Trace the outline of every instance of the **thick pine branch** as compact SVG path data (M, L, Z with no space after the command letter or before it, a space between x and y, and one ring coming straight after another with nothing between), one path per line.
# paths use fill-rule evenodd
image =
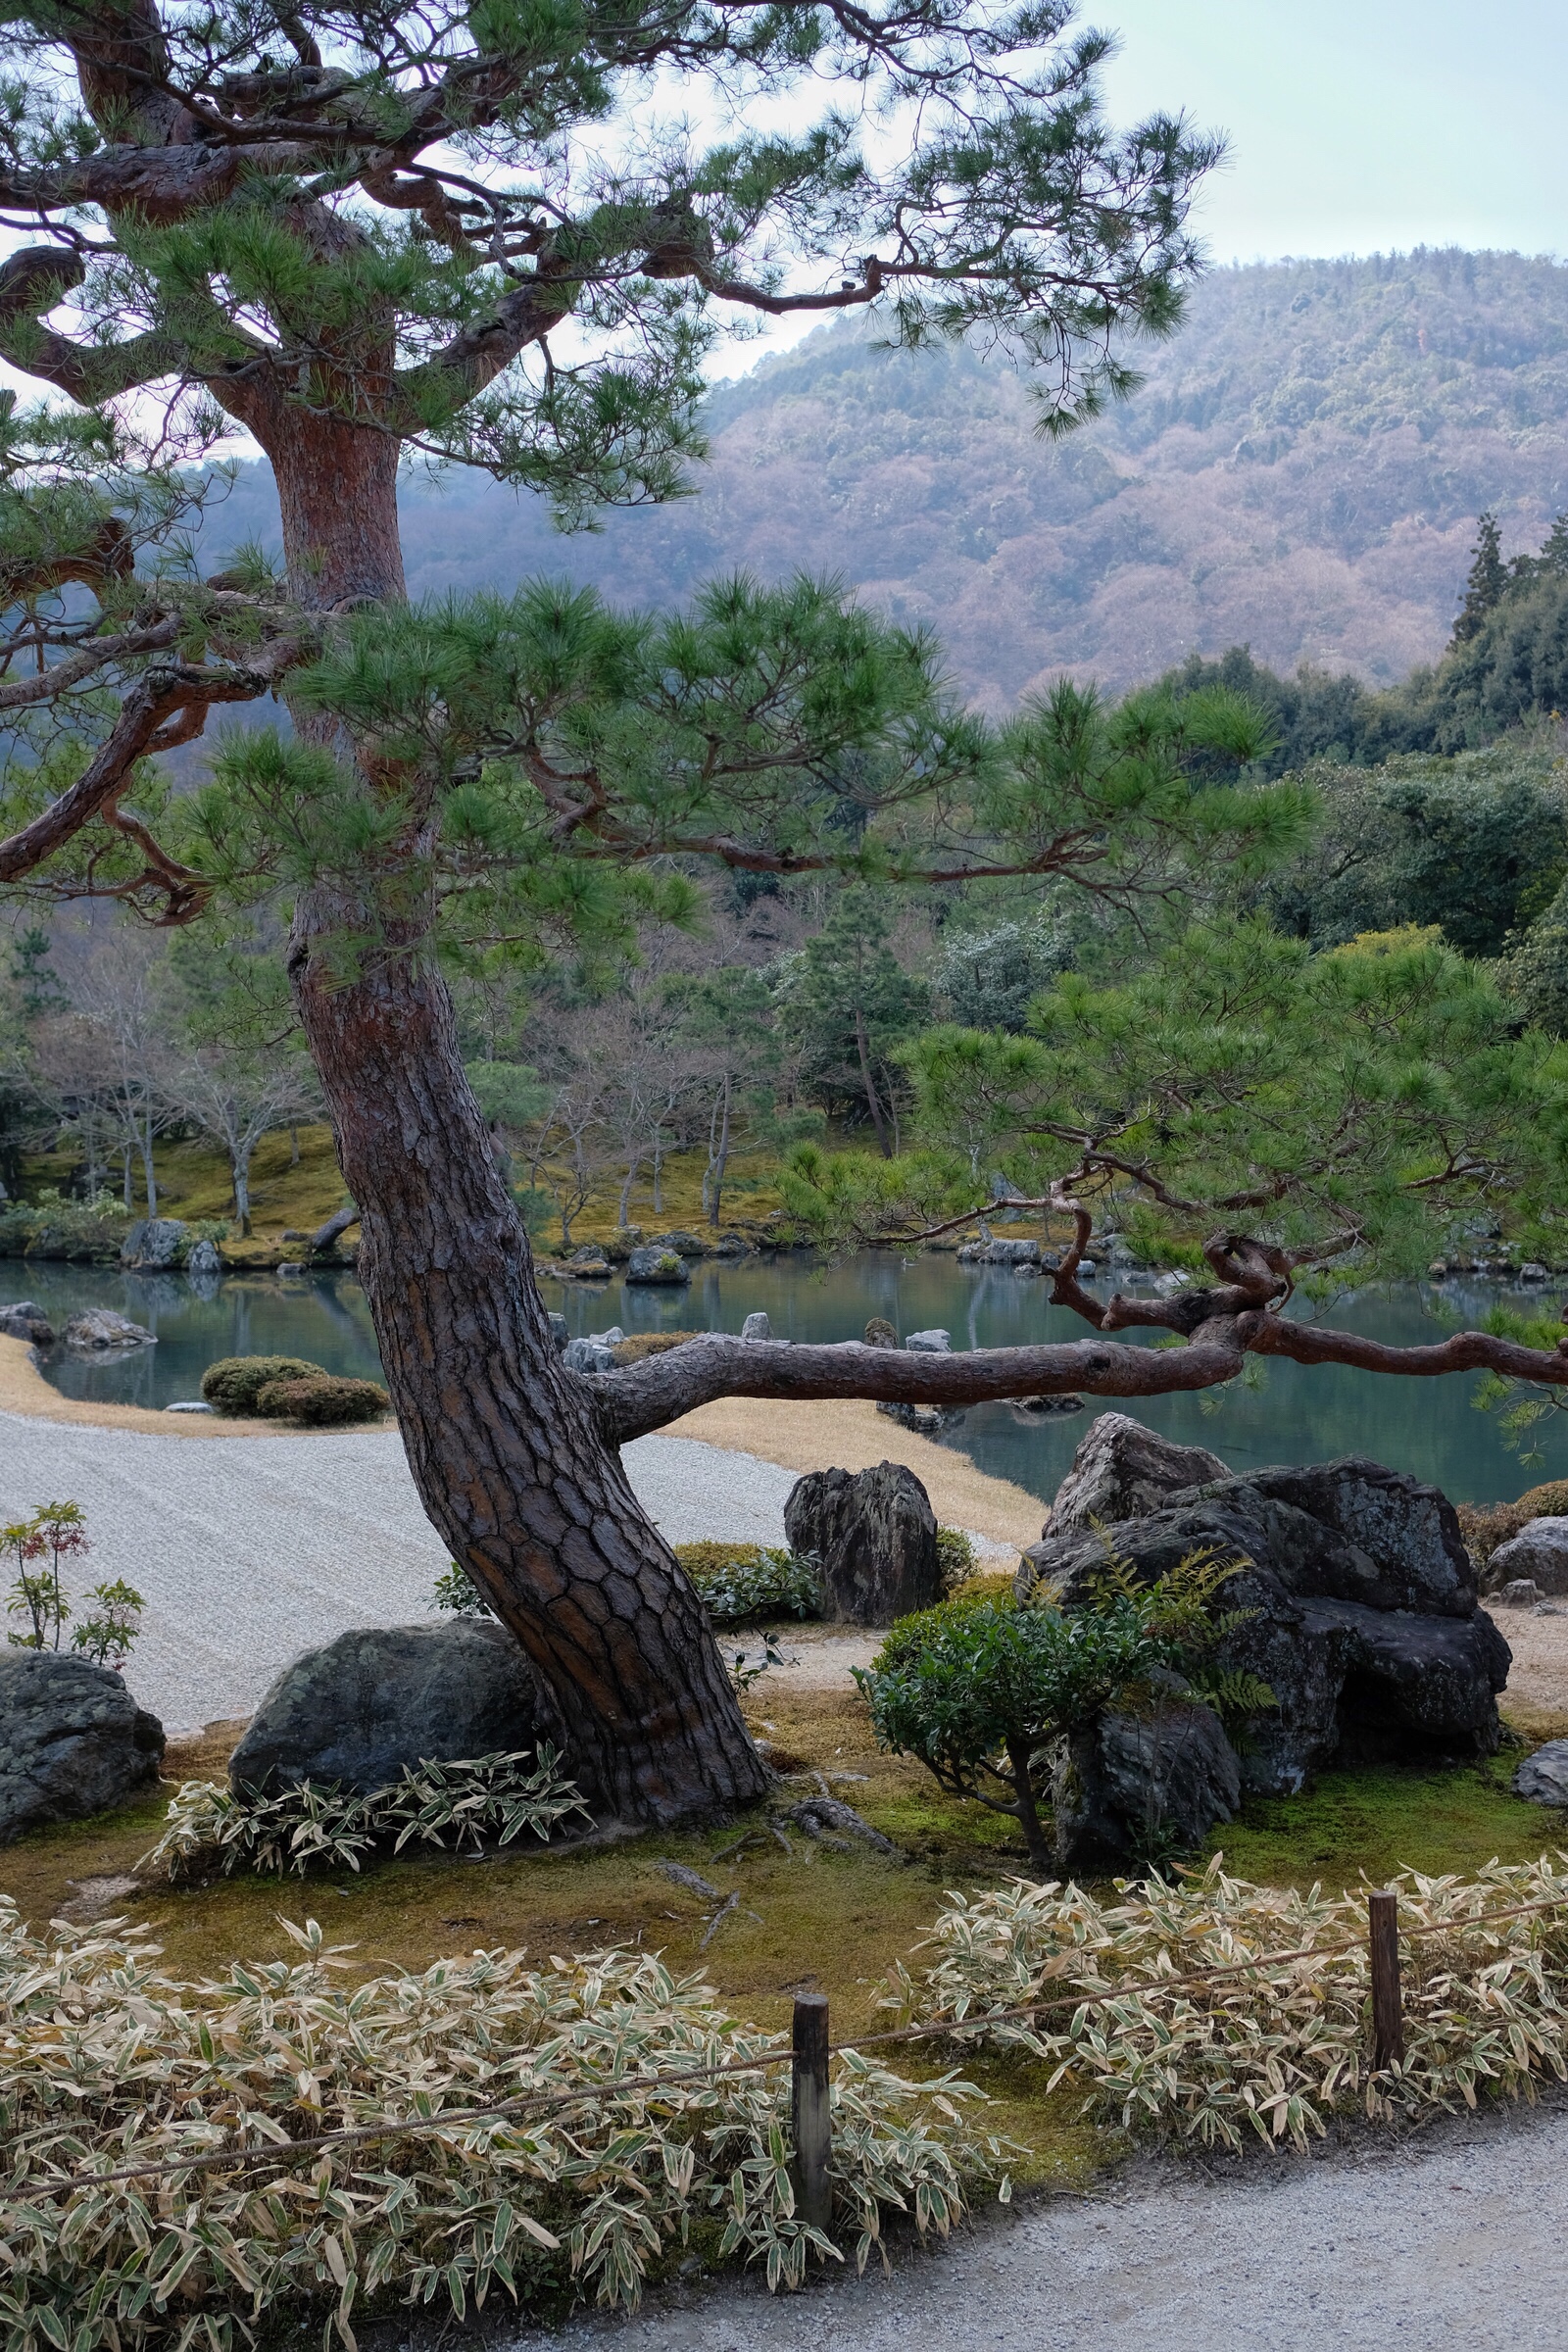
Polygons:
M582 1376L598 1396L601 1423L612 1442L621 1446L711 1401L734 1396L786 1400L870 1399L915 1405L964 1405L1035 1395L1080 1394L1109 1397L1146 1397L1207 1390L1238 1377L1248 1353L1286 1355L1306 1364L1333 1364L1420 1378L1475 1369L1540 1385L1568 1385L1568 1353L1539 1350L1472 1331L1432 1346L1400 1348L1253 1310L1210 1319L1181 1348L1159 1348L1092 1341L939 1354L848 1344L821 1346L707 1337L606 1374Z

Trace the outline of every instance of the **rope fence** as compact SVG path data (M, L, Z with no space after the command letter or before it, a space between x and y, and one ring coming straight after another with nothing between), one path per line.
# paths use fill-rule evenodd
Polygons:
M1404 2055L1399 1937L1468 1935L1529 1915L1568 1911L1568 1898L1552 1898L1462 1919L1399 1925L1396 1893L1375 1889L1368 1894L1368 1937L1264 1954L1177 1977L1155 1976L1098 1990L1080 1989L1035 2000L1017 2009L885 2031L834 2044L829 2037L829 2004L825 1994L796 1995L790 2046L688 2069L625 2077L555 2094L524 2093L481 2107L449 2110L260 2145L200 2150L179 2158L33 2183L34 2194L90 2189L214 2170L240 2171L281 2167L341 2148L425 2136L446 2136L458 2130L511 2121L533 2122L596 2100L603 2103L791 2066L797 2193L806 2216L823 2209L831 2158L830 2058L896 2044L990 2032L1001 2026L1031 2023L1051 2011L1104 2008L1133 1997L1183 1991L1305 1961L1321 1962L1366 1948L1370 1955L1373 2065L1380 2072Z

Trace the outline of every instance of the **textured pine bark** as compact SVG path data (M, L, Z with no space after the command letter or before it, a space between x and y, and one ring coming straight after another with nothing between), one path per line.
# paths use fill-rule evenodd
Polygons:
M414 1480L431 1523L527 1651L559 1710L571 1763L605 1815L662 1823L746 1804L763 1794L771 1777L753 1746L701 1605L669 1549L638 1505L587 1384L560 1364L534 1280L529 1247L462 1068L452 1003L435 961L428 909L408 911L418 844L411 844L406 867L374 906L318 888L299 898L290 948L290 980L328 1106L343 1176L360 1213L362 1273ZM357 445L385 438L343 429L344 452L322 454L320 433L305 437L298 480L286 450L277 456L290 579L313 580L319 603L399 593L394 477ZM372 942L348 978L335 946L346 930ZM319 505L323 484L357 477L358 505Z

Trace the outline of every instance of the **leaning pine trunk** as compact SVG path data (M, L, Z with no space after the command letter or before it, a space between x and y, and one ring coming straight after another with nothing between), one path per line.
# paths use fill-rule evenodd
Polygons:
M527 1651L566 1729L573 1766L603 1810L624 1819L666 1822L754 1802L769 1786L697 1596L639 1504L583 1383L560 1363L534 1281L526 1233L496 1167L481 1115L463 1073L451 998L437 968L428 918L381 940L346 984L331 956L340 935L377 937L379 909L318 888L297 903L288 960L294 995L324 1092L344 1180L361 1215L359 1262L412 1474L433 1527ZM285 549L294 594L322 606L404 591L396 529L395 444L386 436L318 423L300 435L291 419L264 441L279 478Z
M574 1763L606 1809L625 1819L666 1821L755 1801L768 1786L697 1596L636 1500L617 1455L603 1439L588 1390L558 1358L534 1282L526 1233L497 1175L480 1115L463 1074L450 997L424 938L390 943L349 986L338 985L324 949L349 912L309 894L297 907L290 961L295 993L327 1101L344 1178L361 1211L360 1264L414 1480L432 1525L531 1656L566 1726Z

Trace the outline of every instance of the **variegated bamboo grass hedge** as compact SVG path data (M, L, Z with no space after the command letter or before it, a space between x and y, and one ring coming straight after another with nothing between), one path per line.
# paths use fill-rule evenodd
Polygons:
M354 2310L396 2298L465 2312L497 2288L526 2303L565 2290L614 2306L635 2304L645 2278L701 2224L709 2253L763 2262L770 2286L800 2280L810 2249L838 2255L795 2216L788 2170L789 2067L647 2086L625 2079L761 2060L781 2044L722 2014L698 1979L675 1980L651 1956L612 1951L527 1969L521 1953L493 1952L346 1985L316 1923L290 1930L300 1960L235 1967L223 1982L179 1984L157 1971L156 1949L107 1928L33 1938L0 1897L0 2331L10 2352L123 2352L152 2342L228 2352L270 2311L315 2307L352 2352ZM965 2121L967 2087L952 2078L916 2085L850 2055L833 2084L835 2232L857 2232L863 2265L891 2209L944 2233L963 2207L965 2181L1004 2181L1005 2150ZM191 2163L217 2149L251 2149L521 2099L522 2112L269 2160L250 2170ZM172 2164L161 2177L106 2178Z
M1492 1864L1474 1880L1398 1876L1405 2049L1402 2066L1372 2072L1366 1891L1334 1897L1253 1886L1225 1876L1221 1858L1178 1885L1117 1883L1123 1899L1102 1904L1074 1886L1014 1884L1000 1892L951 1897L926 1943L941 1956L916 1977L901 1969L900 2008L917 2024L998 2021L979 2037L1025 2048L1054 2065L1051 2082L1082 2087L1087 2113L1130 2129L1237 2149L1251 2135L1303 2147L1331 2114L1361 2107L1380 2120L1499 2095L1532 2095L1537 2078L1568 2079L1568 1870L1563 1853L1526 1866ZM1034 2001L1053 2004L1032 2021L1000 2022ZM1177 1984L1204 1970L1233 1970L1207 1984Z

